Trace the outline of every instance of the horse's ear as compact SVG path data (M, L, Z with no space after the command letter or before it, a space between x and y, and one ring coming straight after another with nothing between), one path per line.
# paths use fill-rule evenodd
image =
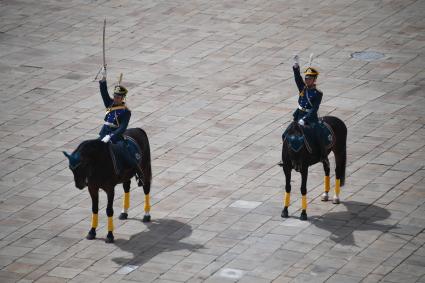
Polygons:
M62 151L65 156L69 159L72 157L67 153L68 152L63 151Z

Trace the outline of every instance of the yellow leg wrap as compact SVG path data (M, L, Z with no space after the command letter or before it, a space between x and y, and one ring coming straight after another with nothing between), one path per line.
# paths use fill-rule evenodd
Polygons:
M113 221L113 217L108 217L108 232L112 232L114 230Z
M284 205L285 207L289 207L290 201L290 193L285 192Z
M307 206L307 200L306 195L302 195L302 209L305 210L306 210Z
M150 202L150 197L148 193L146 196L145 194L145 202L144 209L145 213L151 212L150 211L150 207L151 209Z
M123 207L126 211L129 207L130 205L130 194L129 192L127 193L128 192L124 193L123 206Z
M330 177L328 176L324 176L324 191L328 193L330 190Z
M93 212L92 217L91 223L92 227L92 228L96 229L98 225L98 214L94 214Z
M340 179L336 179L335 184L335 195L338 197L340 193Z

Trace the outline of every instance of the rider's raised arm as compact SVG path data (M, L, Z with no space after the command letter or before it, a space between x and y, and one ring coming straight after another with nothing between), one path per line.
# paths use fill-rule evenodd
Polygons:
M112 132L112 136L121 137L127 128L130 120L131 114L131 112L129 111L125 111L124 113L120 115L120 119L118 128L117 128Z
M300 68L297 64L297 66L293 66L294 78L300 93L303 89L304 89L305 85L304 81L300 73Z
M105 107L106 108L110 107L113 101L114 100L110 98L107 88L107 85L106 80L100 80L99 83L100 91Z

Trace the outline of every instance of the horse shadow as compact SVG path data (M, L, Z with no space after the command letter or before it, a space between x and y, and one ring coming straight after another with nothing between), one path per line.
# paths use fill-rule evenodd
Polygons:
M334 211L327 213L322 216L311 216L310 221L315 227L331 232L330 239L333 241L345 246L351 245L356 245L353 233L356 231L380 231L384 233L396 228L396 225L381 224L380 222L390 217L391 213L384 208L371 204L353 201L340 202L347 209L344 211Z
M203 246L198 244L192 244L187 240L183 239L190 237L192 233L192 229L190 225L171 219L159 219L146 223L141 220L136 219L147 226L148 230L146 230L131 236L129 240L119 239L115 240L114 244L123 251L133 254L132 259L120 257L112 258L112 261L120 265L133 265L140 266L147 262L154 257L164 252L180 251L184 254L184 250L193 251L203 248Z

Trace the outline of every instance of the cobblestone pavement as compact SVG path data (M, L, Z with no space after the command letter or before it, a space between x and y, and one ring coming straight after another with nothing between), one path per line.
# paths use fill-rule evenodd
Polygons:
M425 282L425 127L425 82L425 0L361 1L265 1L261 0L201 1L54 1L5 0L0 2L0 124L0 282L242 282ZM107 19L107 58L110 87L122 71L125 85L130 89L128 102L133 114L131 126L145 128L150 138L153 163L152 224L142 223L144 194L133 181L130 219L123 221L116 219L122 203L122 188L118 187L115 199L115 244L106 244L103 240L106 234L105 195L101 197L98 234L99 240L89 241L84 238L90 227L91 204L88 192L76 190L63 150L72 151L83 140L96 137L102 123L104 112L97 84L93 79L101 64L101 30L105 15ZM339 116L349 128L347 182L341 193L341 204L324 203L319 200L323 187L323 170L319 164L310 168L308 183L308 222L299 221L300 207L299 174L293 174L293 192L289 219L281 219L284 174L276 164L280 159L281 136L296 106L297 94L291 67L293 54L298 52L305 61L313 51L321 74L318 83L325 96L319 113ZM384 53L384 58L372 61L353 59L350 54L364 50Z

